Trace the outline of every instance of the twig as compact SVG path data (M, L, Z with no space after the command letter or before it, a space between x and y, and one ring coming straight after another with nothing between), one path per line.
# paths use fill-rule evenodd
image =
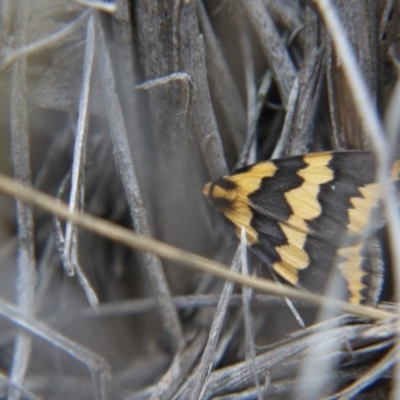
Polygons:
M15 178L25 185L31 185L30 148L29 144L28 111L25 97L26 87L26 59L22 58L14 64L12 69L10 103L11 151ZM16 201L16 216L18 231L18 245L16 295L16 301L22 313L28 316L32 316L34 312L35 286L37 278L35 264L34 231L34 224L31 206L23 203L20 198ZM31 338L24 332L19 332L15 341L14 353L10 375L11 385L9 393L9 400L19 400L21 392L14 390L12 386L22 386L29 362L31 351ZM18 2L14 8L17 12L16 27L16 41L18 45L23 45L25 40L25 28L29 12L29 5Z
M83 183L86 154L86 145L88 128L89 114L89 107L90 85L93 68L93 62L95 50L95 41L94 18L92 13L88 20L86 35L86 40L84 66L82 88L79 106L79 113L74 151L74 158L72 168L71 188L69 202L70 211L77 210L80 192L80 190L83 195L84 187ZM71 258L71 254L73 238L76 234L75 228L71 222L67 221L65 232L65 236L63 256L64 266L66 273L71 277L75 271Z
M252 145L256 138L258 120L263 107L264 107L265 99L272 82L272 75L270 70L267 70L265 73L256 96L256 100L253 113L249 122L248 127L246 139L241 153L238 161L234 169L236 169L246 165L249 153Z
M182 6L185 17L184 23L181 23L180 33L181 39L181 56L183 69L190 75L195 87L195 96L193 100L192 112L195 130L208 171L212 179L216 179L228 172L222 145L214 112L211 101L207 77L207 69L205 59L205 48L203 38L199 31L199 22L197 18L195 7L192 2L187 2Z
M288 139L290 135L291 126L291 122L296 109L297 100L299 95L300 88L298 76L294 82L289 98L287 105L287 109L285 117L284 126L280 137L276 145L273 153L270 159L274 159L282 157L286 148L288 145Z
M333 358L328 356L333 353L338 352L343 342L339 340L330 340L327 337L327 340L311 346L304 351L306 355L300 366L298 386L299 399L308 399L315 394L315 398L323 398L324 390L329 382L329 378L332 374L336 366ZM329 329L333 330L338 327L340 323L340 319L334 319L330 325ZM315 334L325 332L323 325L322 323L318 330L318 327L314 330ZM326 315L326 310L322 308L322 313ZM337 325L334 325L335 321Z
M317 346L322 343L325 344L329 341L334 343L354 340L365 326L342 326L344 327L334 328L328 331L318 332L312 335L301 337L297 340L291 341L289 344L285 341L278 343L275 347L256 357L257 373L260 379L264 379L268 372L290 358L294 358L301 353L312 346ZM245 361L214 371L210 376L209 383L204 398L214 398L222 394L235 392L251 385L254 380L250 365L250 361Z
M59 44L62 40L70 35L74 32L82 27L86 20L88 16L88 12L84 11L77 19L70 23L64 28L59 31L47 36L43 39L28 45L23 46L14 51L10 52L5 56L1 65L1 69L4 69L17 60L22 57L25 57L38 52L46 48Z
M196 0L196 7L197 13L201 26L206 48L206 55L208 75L210 82L211 90L217 99L225 116L226 124L228 128L229 135L234 143L237 153L242 146L246 127L246 111L238 90L237 85L233 77L220 45L213 30L208 16L204 8L204 3L200 0Z
M190 77L187 73L183 72L176 72L164 77L156 78L151 80L135 86L135 89L148 90L155 87L175 81L181 81L185 84L186 94L186 100L185 113L188 112L191 96L190 88L194 89L194 85Z
M210 375L213 365L216 348L228 307L228 305L234 286L233 282L227 281L224 285L211 327L208 340L203 353L202 358L195 375L196 378L191 389L189 400L195 400L203 398L203 394L206 388L208 376ZM232 262L231 271L235 272L239 271L240 265L240 254L238 249Z
M77 315L84 317L103 317L130 314L136 314L145 313L154 309L158 306L153 298L144 298L135 300L117 301L109 303L101 304L95 310L92 308L85 308L79 311ZM177 296L173 297L173 302L178 309L186 309L197 308L214 307L218 304L220 296L210 294L208 295L199 295ZM259 294L255 294L252 299L253 306L263 307L272 306L283 306L287 303L279 297ZM230 297L229 307L238 307L242 305L242 295L235 294ZM297 302L296 306L303 307L306 305Z
M71 265L76 271L78 279L89 303L95 309L99 304L97 296L89 281L83 271L81 267L77 258L77 251L75 248L72 252L72 256L70 260L65 259L64 248L65 250L65 241L60 220L55 217L54 219L55 233L55 237L56 247L59 252L62 261L64 265L68 265L70 263ZM59 188L57 195L58 199L61 199L63 193L66 185L70 182L71 178L71 173L69 172L62 181ZM76 246L76 243L74 239L73 246Z
M70 212L67 205L35 189L26 187L0 173L0 191L12 196L33 204L64 219L70 220L77 225L110 239L145 252L151 252L158 256L188 267L196 269L264 292L281 296L287 296L295 300L303 301L315 305L328 307L336 310L374 319L398 318L397 314L366 306L345 302L300 290L284 285L278 287L273 283L265 279L249 277L244 277L240 274L227 270L225 265L174 247L151 238L136 234L130 230L117 225L113 223L82 212Z
M2 373L0 373L0 382L5 386L9 386L9 390L11 388L16 391L19 391L21 395L22 395L28 400L42 400L41 398L35 395L32 391L28 390L22 386L18 385L12 383L8 377Z
M98 56L104 94L108 104L107 111L108 118L110 125L110 131L113 142L116 162L121 176L134 227L137 232L147 237L150 236L147 218L129 148L129 144L122 111L118 97L115 91L115 84L109 51L106 45L102 26L98 25L99 41L99 49ZM169 335L172 348L176 350L184 348L185 342L180 321L173 303L167 281L162 266L161 261L154 254L144 253L143 259L153 292L158 304L160 314L164 327Z
M252 371L258 400L262 400L261 393L261 388L256 366L256 356L254 342L254 336L253 323L250 306L250 301L252 290L249 288L244 286L242 289L245 335L245 352L246 360L250 361L250 367ZM240 249L242 273L245 277L249 275L247 260L247 253L246 232L244 226L241 229L241 236Z
M242 34L239 41L242 57L244 61L244 71L246 87L247 107L247 120L246 143L249 142L248 149L243 148L242 153L247 150L246 158L244 160L245 165L256 163L257 142L255 141L256 129L259 114L256 109L256 84L254 60L252 46L249 35ZM240 19L238 22L238 29L243 32L249 31L247 30L248 25L245 20Z
M378 362L366 373L362 376L340 393L336 393L334 398L340 400L348 400L352 399L364 389L373 383L377 380L398 360L399 356L399 347L400 346L396 345Z
M267 0L263 0L263 2L270 13L274 20L283 25L290 31L295 32L302 28L303 22L300 18L301 14L296 12L295 5L291 2L283 1ZM302 43L304 47L304 39L302 39ZM299 7L299 5L296 6Z
M323 52L321 48L317 47L317 40L313 40L312 34L317 37L318 25L311 16L312 33L308 34L306 38L306 44L311 41L309 45L312 49L306 53L303 65L298 75L299 85L299 92L295 104L295 111L290 122L290 133L284 150L283 156L289 156L303 154L307 153L312 142L313 127L318 105L320 102L322 81L324 80L323 67ZM287 129L286 125L287 121L285 118L285 130Z
M117 11L117 7L115 3L108 2L91 0L73 0L75 3L90 7L90 8L95 9L99 11L103 11L108 13L113 14Z
M284 299L285 303L292 313L300 327L304 329L305 328L305 324L301 316L298 312L293 303L289 298L285 296ZM282 285L282 284L275 272L271 267L270 271L271 275L272 275L273 279L277 285Z
M0 301L0 314L22 328L43 339L81 362L89 369L92 374L93 378L98 379L96 391L103 394L102 399L105 399L104 392L105 394L105 382L110 376L110 367L103 357L102 357L51 329L34 319L23 314L14 306L2 299Z
M171 399L178 387L187 377L193 365L203 350L206 340L206 334L204 329L196 334L195 338L183 349L182 349L176 354L170 367L158 384L151 397L151 400L164 400Z
M254 27L258 34L265 54L273 72L274 77L278 86L284 107L286 108L293 85L297 74L296 70L282 41L271 17L260 0L243 0L242 2Z
M398 141L400 129L400 115L398 111L400 106L400 79L397 79L396 85L393 91L387 108L385 114L384 124L386 132L387 132L390 144L390 148L396 148ZM398 74L400 71L400 65L396 58L394 54L392 54L392 59L395 64L397 68Z

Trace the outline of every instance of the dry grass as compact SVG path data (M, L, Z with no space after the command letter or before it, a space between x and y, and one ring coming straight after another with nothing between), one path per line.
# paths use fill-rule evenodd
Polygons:
M385 208L389 219L387 269L393 273L383 293L387 301L399 287L400 238L396 196L388 189L387 172L398 153L400 86L397 76L400 11L397 2L355 2L315 0L308 5L294 0L196 1L116 0L116 7L109 3L65 0L0 0L0 170L21 182L48 194L51 198L24 190L0 177L0 190L16 197L15 206L6 196L0 198L0 399L236 399L399 398L400 389L394 377L398 355L398 306L380 302L378 309L351 306L246 275L266 276L265 267L249 256L248 262L229 227L205 202L201 193L204 183L242 165L257 160L322 150L362 148L374 150L379 161L378 178L386 193Z

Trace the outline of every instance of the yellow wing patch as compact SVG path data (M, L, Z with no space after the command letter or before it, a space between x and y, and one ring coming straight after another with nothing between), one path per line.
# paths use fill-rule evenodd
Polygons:
M349 301L355 303L360 303L363 298L362 291L366 286L362 283L362 279L365 274L361 267L364 260L364 258L361 253L362 247L362 243L357 243L355 245L338 249L338 255L346 259L338 265L338 269L339 268L348 285L348 289L350 293Z
M248 198L250 194L254 192L260 188L262 179L274 176L277 168L272 162L266 161L254 165L247 171L241 174L224 176L222 180L230 182L234 184L234 188L226 188L217 184L216 183L210 194L211 182L205 185L203 192L207 197L211 197L215 199L222 199L230 201L231 206L223 210L224 215L234 224L236 233L240 237L241 228L245 227L247 243L249 246L257 242L258 238L258 233L250 224L253 217L252 211L250 207Z
M359 188L362 197L354 197L350 199L351 204L354 208L350 208L348 212L349 216L349 223L347 227L348 233L356 235L361 235L363 230L366 226L369 220L372 208L376 205L379 198L379 186L376 182Z
M273 268L281 275L292 284L296 284L298 280L297 271L308 267L310 260L307 252L303 249L308 233L307 220L311 220L317 217L321 214L322 210L318 200L318 196L321 184L327 183L333 179L333 172L328 165L332 157L329 153L307 155L303 158L307 166L296 173L303 179L303 183L298 187L286 193L285 197L292 211L292 213L287 222L279 222L280 226L286 236L288 244L276 247L276 249L282 260L273 264Z

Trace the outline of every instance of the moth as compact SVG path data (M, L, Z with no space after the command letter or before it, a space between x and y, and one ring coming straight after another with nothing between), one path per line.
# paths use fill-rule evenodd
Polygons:
M375 182L376 162L373 154L361 151L323 152L261 162L240 169L205 185L203 193L210 201L233 225L238 237L243 227L246 233L247 245L259 258L290 284L318 293L324 293L333 268L345 291L345 298L352 303L375 305L378 300L383 282L383 266L381 246L375 234L384 224L380 186ZM399 181L400 161L393 163L391 180Z

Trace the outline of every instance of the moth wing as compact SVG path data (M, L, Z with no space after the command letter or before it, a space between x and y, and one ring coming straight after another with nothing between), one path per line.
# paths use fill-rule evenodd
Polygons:
M320 153L274 161L277 167L276 174L263 180L258 190L251 194L248 198L253 217L250 225L258 234L257 240L250 248L288 282L315 292L323 292L331 271L331 267L336 264L341 279L347 287L347 296L351 302L376 302L378 290L374 290L374 294L368 295L367 290L373 280L375 288L382 286L382 259L378 244L370 238L377 228L383 224L380 211L378 185L374 182L375 172L375 162L371 153L359 152L346 152L344 153ZM366 227L372 212L376 214L374 226Z

